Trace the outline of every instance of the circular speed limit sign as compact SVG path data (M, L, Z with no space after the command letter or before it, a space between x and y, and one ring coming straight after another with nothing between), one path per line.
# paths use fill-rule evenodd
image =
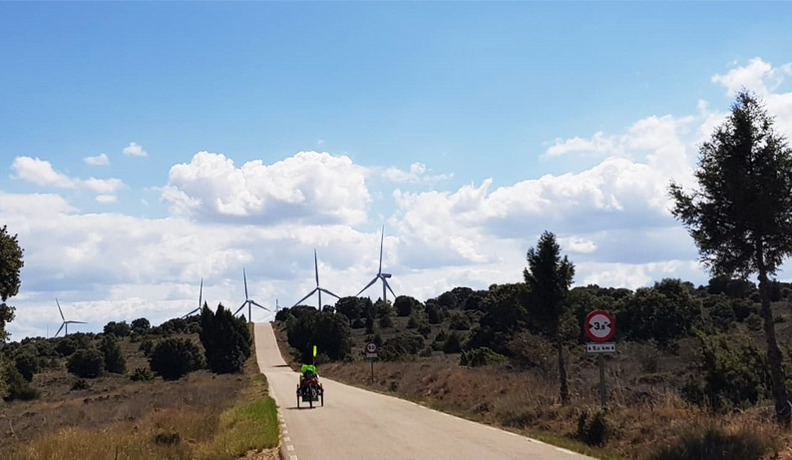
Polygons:
M615 332L615 323L611 314L603 310L595 310L588 314L585 320L584 329L587 336L592 340L596 342L604 342L610 340L613 336Z
M376 353L377 351L377 346L375 343L371 342L368 342L366 346L366 352L369 353Z

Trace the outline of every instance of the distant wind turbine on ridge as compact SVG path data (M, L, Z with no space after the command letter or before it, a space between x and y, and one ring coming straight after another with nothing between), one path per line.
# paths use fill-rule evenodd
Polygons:
M318 293L318 310L322 310L322 303L321 299L322 291L340 300L339 296L326 289L320 287L319 283L318 266L318 260L316 250L314 250L315 260L315 271L316 287L309 293L301 299L295 303L293 307L295 307L305 300L312 296L314 293Z
M377 273L373 279L355 296L358 296L375 283L379 280L381 280L383 285L382 288L383 292L382 296L382 300L386 302L386 296L387 292L386 289L390 291L393 295L395 300L396 296L392 289L387 281L388 278L391 278L391 274L382 272L383 245L384 243L384 224L382 228L381 241L379 264L379 268Z
M57 298L55 298L59 311L61 317L63 321L60 327L56 333L54 337L57 337L61 330L65 328L64 336L68 335L68 324L86 324L85 322L72 320L66 320L63 314L61 307Z
M199 298L198 307L181 317L185 318L198 312L202 309L202 294L203 280L201 277L199 293Z
M248 322L252 324L252 314L251 310L253 305L265 310L271 312L271 310L259 304L253 300L249 298L247 285L246 278L246 273L243 267L243 276L245 295L245 300L242 304L234 314L234 316L238 314L247 304L248 308Z

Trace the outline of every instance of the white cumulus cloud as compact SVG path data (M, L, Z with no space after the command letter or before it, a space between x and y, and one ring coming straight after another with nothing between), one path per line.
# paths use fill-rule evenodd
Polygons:
M120 179L115 178L103 179L92 178L85 179L73 178L55 170L49 161L23 156L16 158L11 166L15 172L17 178L42 186L52 187L66 189L76 189L78 188L87 189L100 194L108 195L113 194L125 186Z
M267 166L260 160L250 161L237 168L232 160L221 154L200 152L194 155L190 163L176 165L171 168L168 185L163 190L163 199L171 204L174 211L210 220L244 219L263 222L277 222L287 220L306 222L358 224L366 221L366 209L371 199L365 181L369 170L353 163L349 157L315 152L299 152L294 156Z
M97 156L89 156L82 159L87 164L97 166L104 166L109 165L109 157L103 153Z
M137 156L146 157L148 153L144 150L143 150L142 146L134 142L130 142L129 146L125 147L123 150L124 155L133 156Z
M107 194L101 194L96 197L96 201L103 204L108 204L117 202L117 198L115 195Z
M760 96L765 97L778 87L786 77L792 75L792 64L788 63L778 67L774 67L769 63L758 57L750 60L747 66L736 67L732 69L724 75L716 74L711 80L724 86L729 96L733 95L744 88L753 91L757 92Z
M453 174L447 174L433 175L427 174L432 171L428 169L425 164L416 162L411 164L409 172L393 167L387 168L382 174L383 178L391 182L400 183L434 183L453 178Z

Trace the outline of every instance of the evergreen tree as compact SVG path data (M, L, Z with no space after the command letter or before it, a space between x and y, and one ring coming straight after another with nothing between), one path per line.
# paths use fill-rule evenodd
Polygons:
M556 241L553 233L546 231L541 235L536 248L530 248L527 253L528 269L524 270L524 277L532 295L531 312L545 325L547 334L556 341L559 367L560 391L562 404L569 404L569 394L567 377L563 354L563 338L561 332L561 318L564 312L566 297L574 275L574 266L565 255L561 260L560 253L560 248Z
M99 350L103 353L105 371L122 374L126 372L126 362L119 345L113 335L105 335L100 345Z
M700 189L687 193L676 183L670 184L670 193L675 203L672 212L687 228L698 247L702 259L713 275L738 276L744 279L753 274L757 274L776 416L779 422L788 426L792 420L792 412L788 401L781 353L777 343L771 305L773 284L771 278L784 259L792 253L792 153L784 138L773 129L773 119L754 95L744 91L738 94L728 118L700 148L699 168L694 172Z
M215 314L205 305L202 310L200 319L201 329L199 336L205 350L207 365L213 373L235 373L242 372L245 362L251 354L251 339L247 324L244 318L237 318L220 303Z

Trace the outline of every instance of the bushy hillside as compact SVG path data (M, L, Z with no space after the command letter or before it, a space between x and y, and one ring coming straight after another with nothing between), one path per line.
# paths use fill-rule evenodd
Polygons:
M746 281L714 278L704 287L669 278L646 288L634 290L586 286L570 289L560 324L567 360L572 405L561 406L558 393L558 362L548 326L537 317L531 293L525 284L494 285L485 291L459 287L423 302L403 295L390 303L347 297L321 311L303 306L280 311L277 318L282 340L290 345L294 362L309 359L308 348L319 343L317 361L323 374L354 384L390 391L477 419L531 433L563 433L566 440L604 446L622 455L646 457L659 452L659 443L690 442L677 427L713 422L719 433L752 435L743 428L773 418L756 286ZM608 310L615 316L617 353L605 355L608 408L605 419L597 416L599 403L597 356L586 353L582 321L592 309ZM789 297L792 285L774 283L774 309L779 340L787 349L791 346ZM364 350L366 342L375 342L380 348L375 381L371 382ZM785 441L779 433L762 431L760 449L781 449ZM590 435L591 424L606 424L599 436ZM336 327L316 327L320 322L332 322Z

